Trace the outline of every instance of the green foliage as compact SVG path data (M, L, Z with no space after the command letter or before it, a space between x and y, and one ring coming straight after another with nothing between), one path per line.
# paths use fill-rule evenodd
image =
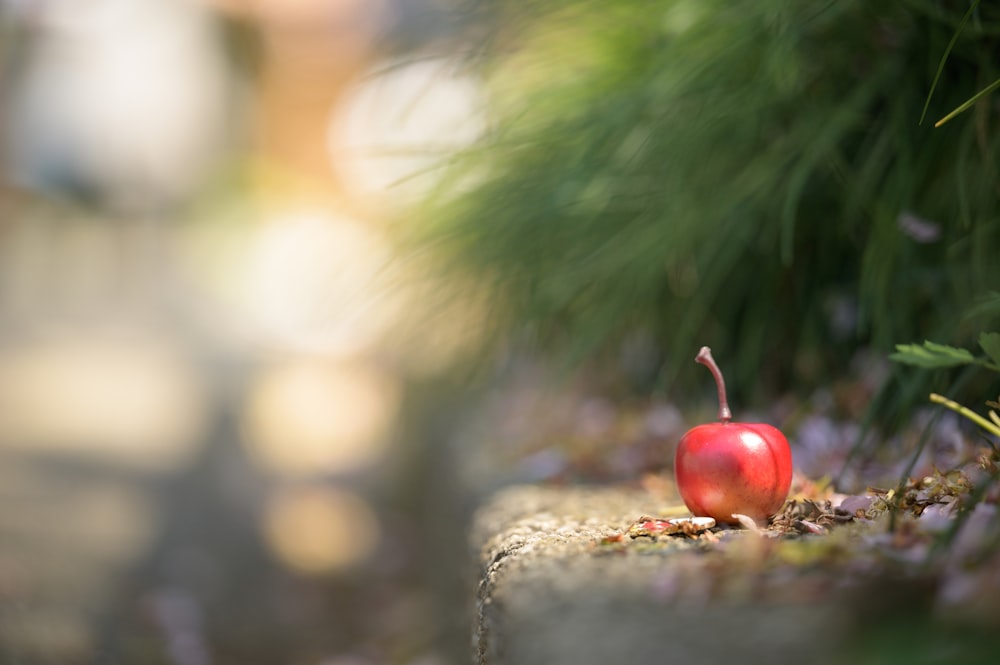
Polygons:
M961 33L968 21L979 6L980 0L974 0L960 22L943 54L942 55L921 114L920 123L922 124L926 116L929 105L944 69L945 64ZM945 118L935 124L938 126L944 123Z
M991 359L994 367L1000 370L1000 333L982 333L978 341L981 347Z
M526 2L500 1L492 5L493 29L478 55L492 95L493 131L457 165L453 185L430 211L429 238L447 274L484 284L493 299L497 337L515 333L575 361L614 351L638 332L651 337L663 354L662 385L692 365L693 350L708 343L724 361L734 391L825 381L841 370L860 343L889 348L894 340L918 337L965 339L969 331L954 327L983 286L1000 283L1000 229L997 196L999 142L995 113L981 101L966 119L937 129L918 124L926 101L932 116L956 107L1000 73L997 57L1000 11L990 3L976 8L961 31L957 30L969 5L958 1L653 0ZM934 363L964 359L926 346L899 352ZM933 96L927 92L939 66Z
M896 345L897 352L891 355L890 359L907 364L929 369L954 367L974 363L975 359L968 350L933 343L926 340L922 346L914 344L910 345Z
M890 355L890 359L901 363L928 369L950 368L966 365L977 364L995 371L1000 371L1000 333L982 333L979 338L980 347L986 352L988 358L976 358L969 350L926 341L921 345L896 345L897 352Z
M979 7L980 0L974 0L962 19L942 57L921 115L921 124L926 115L929 104L944 68L945 63L966 24ZM971 108L980 100L1000 87L1000 79L997 79L985 88L974 95L935 123L935 127L939 127L963 112Z
M979 343L987 357L977 357L967 350L925 341L923 345L897 345L897 352L889 357L893 360L926 369L940 369L965 365L978 366L1000 374L1000 333L990 332L980 334ZM929 556L938 556L954 547L956 538L971 515L974 507L987 499L987 495L1000 477L1000 452L994 442L987 440L992 451L979 457L979 466L986 474L986 478L962 498L962 492L955 492L960 510L949 528L940 533L934 546L929 552ZM1000 409L1000 404L988 401L988 418L943 395L931 393L929 397L930 401L953 411L975 424L984 432L1000 441L1000 416L995 409ZM899 509L907 508L904 501L906 487L914 485L909 477L929 439L930 434L937 421L937 416L927 424L916 448L902 474L896 489L896 497L891 501L892 517L890 524L894 525ZM960 470L952 470L950 474L957 474L955 478L966 478ZM921 491L926 491L924 481L920 481ZM989 546L995 550L997 542ZM957 389L960 381L952 386Z
M983 332L979 338L979 344L987 357L976 357L966 349L948 346L925 341L923 345L896 345L897 352L891 355L890 360L926 369L940 369L968 365L976 365L1000 374L1000 332ZM972 410L942 395L931 393L930 400L961 415L994 436L1000 437L1000 416L993 408L988 412L989 420ZM922 450L925 442L923 439L914 460ZM988 406L1000 408L1000 404L987 402ZM907 470L900 482L905 482L910 469ZM924 432L924 440L929 429Z
M981 318L1000 317L1000 292L991 291L984 294L978 298L976 302L963 316L963 321L973 320Z
M960 106L949 113L944 117L935 123L935 127L939 127L952 119L956 116L972 107L979 101L1000 87L1000 79L998 79L977 93L967 101L963 102Z

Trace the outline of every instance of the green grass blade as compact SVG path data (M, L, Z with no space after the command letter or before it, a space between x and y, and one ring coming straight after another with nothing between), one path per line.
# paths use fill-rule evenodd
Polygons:
M947 60L958 38L972 14L981 0L975 0L967 11L959 25L953 34L951 39L942 56L930 89L926 98L920 119L918 124L922 125L927 113L932 96L937 86Z
M944 117L936 122L934 126L939 127L953 118L971 107L980 99L1000 87L1000 78L992 83Z

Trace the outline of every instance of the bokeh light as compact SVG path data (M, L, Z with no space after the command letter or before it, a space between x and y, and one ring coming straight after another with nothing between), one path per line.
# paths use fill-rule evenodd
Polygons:
M160 2L153 0L96 0L82 12L76 2L61 0L27 5L21 10L30 18L36 42L11 98L10 167L18 183L41 189L67 187L99 190L113 202L146 208L187 195L200 186L220 153L231 93L227 65L219 44L217 26L210 15L190 2ZM133 30L136 25L156 25L156 30Z
M268 503L264 523L264 533L268 544L279 559L294 570L308 574L318 574L342 572L362 562L373 550L379 540L379 528L376 515L367 502L351 491L336 488L311 486L285 488L278 491Z
M207 399L197 372L170 344L137 336L121 337L77 334L58 335L19 346L8 346L0 350L0 448L17 448L96 459L103 463L150 470L173 470L190 459L205 427Z
M475 79L461 73L456 63L447 59L438 58L404 63L385 62L378 65L381 69L367 78L352 90L331 120L328 142L334 166L343 174L353 192L371 197L377 196L381 205L399 208L416 202L428 194L441 178L442 168L455 153L468 146L484 131L486 125L483 96Z
M359 222L320 211L303 211L279 215L262 225L250 241L241 278L237 284L242 308L250 324L259 334L262 342L285 349L348 356L371 350L394 321L399 305L394 296L391 251L379 234Z
M387 442L386 435L395 418L400 398L400 387L397 379L374 368L358 363L320 362L314 359L300 359L285 362L263 371L250 388L243 420L245 438L253 458L265 469L287 475L304 475L328 473L348 473L361 469L379 459Z

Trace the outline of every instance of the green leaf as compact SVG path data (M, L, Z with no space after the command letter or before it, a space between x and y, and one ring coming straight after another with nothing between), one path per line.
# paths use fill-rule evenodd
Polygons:
M1000 292L992 291L978 298L974 306L965 312L962 317L963 322L969 319L980 316L995 316L1000 315Z
M923 345L896 345L897 352L889 356L891 360L905 364L931 369L953 367L975 363L977 359L967 350L925 341Z
M991 333L982 333L979 338L979 345L995 364L1000 365L1000 333L993 332Z

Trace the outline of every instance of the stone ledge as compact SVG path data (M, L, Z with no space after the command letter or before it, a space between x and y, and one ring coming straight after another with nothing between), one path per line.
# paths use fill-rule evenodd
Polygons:
M850 603L856 588L840 571L824 567L802 570L791 564L746 567L745 561L774 554L757 535L729 530L704 541L668 536L646 546L619 548L600 545L603 538L622 533L639 515L660 515L668 507L645 492L613 488L549 488L527 486L504 489L478 512L470 534L478 570L474 646L475 662L481 665L581 665L616 662L738 663L833 662L834 646L849 633L844 603Z

